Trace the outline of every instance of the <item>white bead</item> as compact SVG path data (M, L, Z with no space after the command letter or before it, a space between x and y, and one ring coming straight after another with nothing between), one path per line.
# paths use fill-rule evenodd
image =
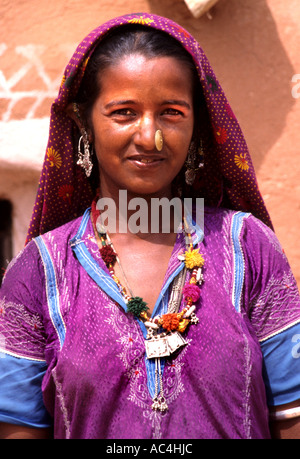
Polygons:
M96 228L98 232L98 233L102 234L106 234L107 230L106 232L105 226L100 223L97 220L96 224Z
M203 281L202 269L200 268L199 267L196 275L196 278L197 282L201 284Z
M185 318L191 317L190 316L194 311L196 308L195 304L194 306L193 304L184 315Z
M152 322L148 321L147 321L143 324L147 327L151 327L149 328L157 329L159 328L158 325Z
M201 272L202 272L201 268L198 268L196 276L196 280L199 281L201 277Z

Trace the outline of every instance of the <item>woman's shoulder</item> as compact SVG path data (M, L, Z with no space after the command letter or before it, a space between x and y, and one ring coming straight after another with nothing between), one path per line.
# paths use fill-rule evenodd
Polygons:
M81 229L83 225L83 221L85 221L85 228L89 221L89 217L90 213L88 208L84 214L60 226L50 230L33 239L31 242L35 243L38 247L44 243L48 246L54 246L61 250L65 247L69 247L73 239L76 238L79 232L82 232Z
M81 224L83 219L88 216L89 216L89 209L87 209L84 214L69 221L62 225L48 231L41 235L44 237L56 237L64 239L71 238L76 235Z
M217 224L218 221L222 226L227 224L231 225L235 222L239 221L242 225L250 230L261 232L270 235L274 235L274 231L269 227L261 220L253 215L252 213L245 211L226 208L204 206L204 217L207 224Z
M282 252L282 249L277 237L273 230L262 221L251 213L242 211L224 208L204 207L204 234L207 236L217 237L221 235L228 239L228 243L236 243L244 245L266 246L270 246L276 249L277 251Z
M248 218L251 214L232 209L217 207L212 207L204 206L204 220L205 228L212 230L214 229L215 232L222 231L231 226L235 220L243 221Z
M84 215L89 214L87 210L86 213L68 222L63 225L48 231L30 240L19 253L15 255L8 265L5 271L5 276L10 271L15 269L19 271L21 266L25 266L30 265L31 269L34 265L36 270L38 265L42 265L41 261L44 257L42 255L45 251L54 249L64 255L69 249L71 240L76 236L81 225ZM43 268L40 268L41 272L43 272ZM26 267L25 271L27 271Z

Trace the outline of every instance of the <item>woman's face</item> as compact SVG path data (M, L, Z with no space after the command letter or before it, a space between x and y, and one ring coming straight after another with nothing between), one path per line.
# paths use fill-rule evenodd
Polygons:
M142 196L171 197L171 183L184 164L192 137L194 124L192 79L191 70L181 62L171 57L159 57L150 59L138 54L125 57L121 62L107 68L100 76L100 93L93 106L91 115L93 142L99 164L101 196L118 196L119 190L125 190L132 196ZM159 152L155 146L155 131L161 129L163 136L163 148Z

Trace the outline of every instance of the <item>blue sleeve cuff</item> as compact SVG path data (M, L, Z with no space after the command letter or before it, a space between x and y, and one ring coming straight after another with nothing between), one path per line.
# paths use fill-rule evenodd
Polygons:
M300 323L299 323L260 343L264 359L264 367L263 372L267 395L267 401L270 407L285 404L300 399Z
M0 422L4 422L31 427L40 427L38 428L50 427L52 424L51 418L44 405L41 387L42 380L46 370L46 363L22 358L18 358L4 353L0 353Z

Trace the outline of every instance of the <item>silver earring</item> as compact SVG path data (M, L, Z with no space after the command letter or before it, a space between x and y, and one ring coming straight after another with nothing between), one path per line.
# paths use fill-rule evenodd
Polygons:
M77 165L81 166L85 171L86 176L89 177L91 174L93 164L91 160L90 144L89 143L87 134L85 130L81 130L82 134L79 140L78 145L78 158ZM82 153L81 148L81 144L83 141L84 153Z
M192 186L195 180L198 170L204 166L204 162L203 161L204 155L202 143L202 139L200 142L200 146L197 148L193 140L190 145L186 162L185 180L187 185Z

